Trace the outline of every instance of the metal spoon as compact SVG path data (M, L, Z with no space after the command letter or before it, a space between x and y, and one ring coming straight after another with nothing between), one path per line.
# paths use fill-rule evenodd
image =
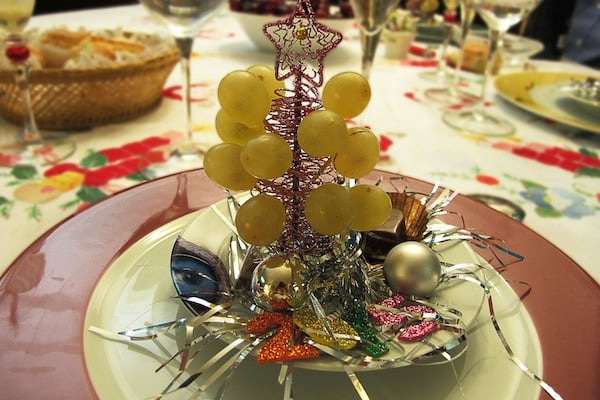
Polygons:
M490 207L498 211L507 215L520 222L524 220L526 214L524 210L518 205L511 201L501 197L492 195L484 194L471 194L466 196L486 204Z

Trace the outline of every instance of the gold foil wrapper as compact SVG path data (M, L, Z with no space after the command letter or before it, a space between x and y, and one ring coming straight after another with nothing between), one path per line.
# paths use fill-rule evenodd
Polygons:
M364 254L368 261L375 264L383 262L388 252L396 245L402 242L411 241L422 241L429 221L430 216L425 204L413 194L404 192L388 192L392 205L392 212L390 217L386 223L378 229L373 231L365 232Z
M391 200L393 208L399 210L402 215L402 219L396 227L395 234L402 241L421 241L429 220L428 212L424 204L412 194L402 193L388 193Z

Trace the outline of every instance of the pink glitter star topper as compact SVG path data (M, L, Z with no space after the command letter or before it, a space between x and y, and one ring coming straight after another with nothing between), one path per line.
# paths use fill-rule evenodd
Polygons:
M283 80L291 76L301 76L316 86L320 86L323 81L323 58L339 44L342 39L341 33L325 25L315 21L311 3L307 0L299 0L293 13L285 19L264 25L263 31L276 48L275 72L277 79Z

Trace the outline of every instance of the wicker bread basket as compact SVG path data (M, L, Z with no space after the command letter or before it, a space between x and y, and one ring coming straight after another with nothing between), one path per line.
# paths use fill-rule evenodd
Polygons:
M71 70L67 69L46 69L32 70L30 77L30 94L36 121L40 128L50 130L77 129L124 121L145 114L161 103L163 87L172 70L179 60L178 54L175 50L152 59L120 66L104 68ZM14 80L14 70L0 70L0 115L10 122L17 124L23 124L22 95Z

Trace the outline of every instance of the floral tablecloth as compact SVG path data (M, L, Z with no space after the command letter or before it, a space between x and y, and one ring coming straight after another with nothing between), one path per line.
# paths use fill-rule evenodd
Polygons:
M403 61L384 59L382 48L371 73L372 101L364 113L351 123L368 125L379 135L381 151L379 168L441 184L463 194L482 193L504 197L520 205L526 212L524 223L561 249L598 281L600 277L600 264L592 247L594 239L600 237L600 135L578 131L519 109L491 95L485 106L512 119L517 127L516 135L502 138L491 138L462 134L446 126L441 119L443 108L425 101L423 91L434 84L421 79L418 74L432 63L415 60ZM0 272L4 271L15 257L44 232L80 210L108 196L149 179L176 172L164 162L170 149L182 139L183 111L181 103L179 70L175 69L167 82L161 105L149 114L125 123L97 127L83 132L70 132L70 138L77 144L76 152L62 163L44 167L17 165L0 169L0 197L1 233ZM224 11L201 30L195 43L192 65L193 97L193 116L197 138L208 147L219 141L214 129L214 116L217 110L216 87L221 77L227 72L260 63L273 64L273 54L257 51L231 15ZM31 25L42 28L67 24L73 27L85 25L88 29L114 27L151 31L159 29L140 6L129 6L64 14L49 15L32 18ZM355 27L325 62L325 78L343 70L360 70L358 32ZM542 70L580 69L564 63L537 62L535 67ZM0 140L5 141L20 128L0 120Z

